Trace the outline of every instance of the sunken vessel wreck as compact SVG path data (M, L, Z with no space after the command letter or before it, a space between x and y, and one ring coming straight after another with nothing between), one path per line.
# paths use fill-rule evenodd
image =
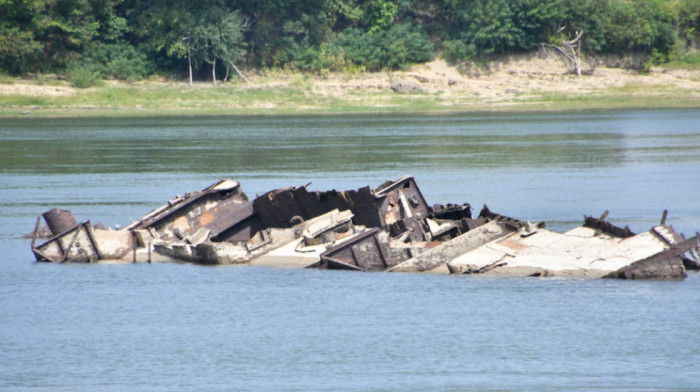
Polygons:
M202 190L180 195L119 230L76 220L71 211L53 208L38 217L31 238L31 249L37 261L62 263L129 262L169 261L213 265L261 265L285 267L335 269L359 271L416 272L452 274L482 274L502 276L560 276L635 279L681 279L687 276L686 270L700 268L700 233L688 239L667 224L665 210L659 224L642 233L635 233L607 222L607 211L598 217L585 216L581 226L563 233L547 230L544 222L532 223L494 213L485 205L475 217L469 204L428 205L413 176L406 176L377 186L345 191L309 191L307 186L281 188L263 194L250 201L237 181L222 180Z

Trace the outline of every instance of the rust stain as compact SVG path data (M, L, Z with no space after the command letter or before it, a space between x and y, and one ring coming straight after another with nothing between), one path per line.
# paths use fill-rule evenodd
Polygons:
M213 222L215 218L211 211L206 211L200 215L199 218L199 227L203 227Z
M385 214L384 213L385 224L391 224L395 222L400 219L400 208L398 202L394 196L390 195L388 198L388 202Z
M498 244L509 248L515 250L522 250L527 248L527 246L522 244L522 243L507 238L503 240L498 242Z

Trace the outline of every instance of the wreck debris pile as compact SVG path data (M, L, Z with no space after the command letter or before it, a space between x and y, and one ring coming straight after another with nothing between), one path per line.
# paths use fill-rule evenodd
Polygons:
M608 212L597 218L585 216L583 225L562 234L547 230L544 222L535 224L494 213L485 206L474 219L470 204L428 205L413 177L407 176L372 189L368 187L346 191L308 191L307 186L282 188L268 192L250 201L236 181L222 180L201 191L178 196L120 230L91 225L89 221L78 223L70 211L53 209L42 214L47 226L40 226L41 216L36 222L31 247L37 261L90 263L111 261L124 262L178 261L202 264L245 264L287 267L399 272L424 272L454 274L484 274L514 276L575 276L634 279L687 277L686 269L700 269L700 235L687 239L666 224L666 211L660 224L643 233L633 234L628 227L620 228L606 221ZM43 232L49 235L44 243L35 245Z

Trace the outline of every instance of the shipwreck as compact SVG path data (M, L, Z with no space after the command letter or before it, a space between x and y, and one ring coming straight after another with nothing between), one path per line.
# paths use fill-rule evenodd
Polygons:
M202 190L180 195L119 230L76 220L71 211L53 208L38 218L31 236L31 249L37 261L60 263L136 262L183 262L211 265L252 265L370 271L548 277L552 276L639 279L681 279L687 277L687 270L700 268L700 233L688 239L666 224L666 211L659 224L642 233L635 233L607 222L607 211L599 217L585 216L581 226L563 233L547 230L545 222L532 223L494 213L485 205L475 217L469 204L428 205L412 175L376 186L344 191L310 191L308 185L272 190L250 201L237 181L222 180Z

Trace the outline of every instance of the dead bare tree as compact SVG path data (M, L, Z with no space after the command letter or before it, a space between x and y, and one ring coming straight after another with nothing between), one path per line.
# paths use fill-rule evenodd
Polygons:
M579 31L575 31L575 37L571 40L567 40L565 39L560 42L553 44L541 42L541 48L545 54L550 54L554 53L564 58L571 72L576 72L577 76L581 77L581 57L580 53L581 49L581 38L585 30L581 30ZM557 32L557 34L561 33L566 27L561 27Z
M233 61L230 61L229 63L236 72L243 80L249 84L251 83L242 73L238 68Z
M239 28L241 32L250 32L261 18L258 15L254 14L244 19ZM233 60L229 59L229 63L236 72L246 83L251 84L251 83L243 74L235 64ZM229 70L227 66L227 78L228 76Z

